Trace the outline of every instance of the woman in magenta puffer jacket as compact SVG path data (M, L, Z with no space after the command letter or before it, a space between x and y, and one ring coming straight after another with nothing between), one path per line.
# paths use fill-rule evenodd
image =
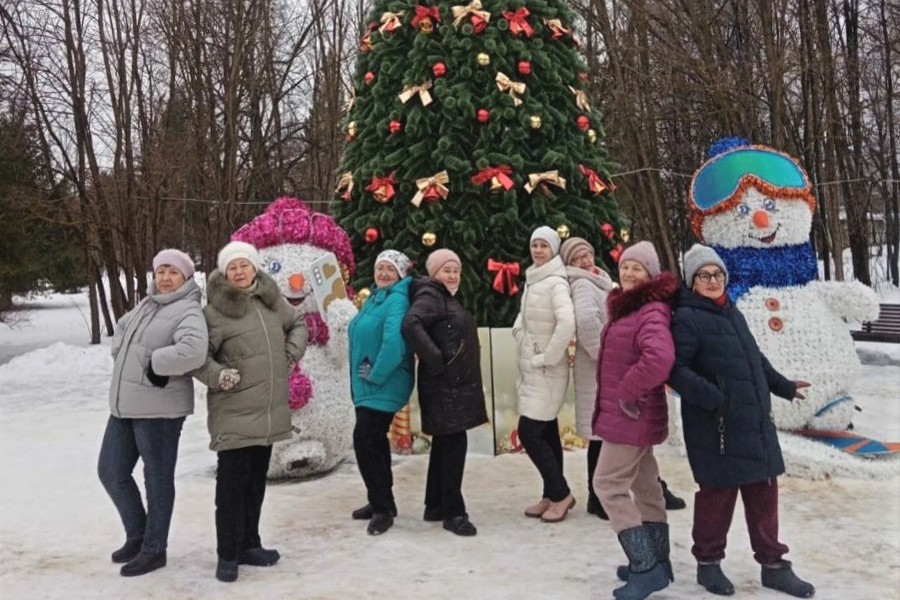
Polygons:
M660 272L658 256L650 242L639 242L623 252L619 262L620 288L610 292L607 301L609 320L603 331L597 370L598 389L592 432L604 440L594 477L594 487L629 560L629 566L619 574L627 583L613 593L618 600L641 600L653 592L665 588L672 577L669 560L669 538L663 493L658 481L658 467L653 454L653 446L662 443L668 435L667 403L663 386L674 362L674 345L670 331L671 305L678 286L672 274Z

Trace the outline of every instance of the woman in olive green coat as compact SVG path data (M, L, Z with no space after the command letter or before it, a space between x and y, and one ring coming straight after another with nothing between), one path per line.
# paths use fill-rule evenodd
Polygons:
M216 501L217 554L219 558L216 575L219 580L228 582L237 580L238 564L270 566L280 558L278 551L262 548L258 528L273 443L291 437L288 376L290 366L304 355L308 334L304 317L286 302L274 280L259 270L259 256L253 245L232 241L219 252L216 270L210 275L207 288L208 304L204 311L210 333L209 357L196 376L208 386L208 426L211 437L210 448L218 453Z

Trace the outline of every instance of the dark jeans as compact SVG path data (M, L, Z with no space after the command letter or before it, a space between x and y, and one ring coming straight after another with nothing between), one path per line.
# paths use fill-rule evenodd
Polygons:
M425 507L431 509L439 509L444 518L452 518L466 514L466 509L461 490L467 450L467 434L465 430L457 433L433 436L426 482Z
M372 508L373 513L387 513L396 507L392 491L393 481L391 466L391 454L388 433L395 414L361 407L356 407L356 423L353 434L354 448L358 467L367 489L368 501Z
M546 421L540 421L520 416L518 424L518 436L530 459L538 470L543 480L543 497L558 503L569 495L570 491L563 473L563 451L558 428L558 420Z
M602 446L602 440L589 440L587 455L588 485L589 498L599 502L599 500L594 489L593 483L593 479Z
M98 477L119 512L128 540L143 538L143 551L156 553L166 550L168 534L173 510L175 494L174 476L181 431L185 418L122 419L110 415L105 431L98 460ZM139 490L132 474L138 459L142 459L147 503L146 511Z
M692 552L699 562L714 562L725 558L726 541L739 491L742 498L751 546L754 551L754 559L761 564L771 564L780 560L788 551L788 547L778 541L778 486L776 477L766 481L734 487L713 487L701 485L695 496Z
M217 554L219 558L230 561L237 560L239 554L242 550L260 547L259 522L266 489L266 478L272 451L272 446L251 446L217 452L218 460L216 483L216 508Z

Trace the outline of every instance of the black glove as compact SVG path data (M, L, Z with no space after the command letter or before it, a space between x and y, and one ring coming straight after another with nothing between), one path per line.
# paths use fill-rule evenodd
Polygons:
M169 376L163 376L156 374L153 370L151 361L148 365L146 372L146 376L152 385L160 388L164 388L167 384L169 380Z

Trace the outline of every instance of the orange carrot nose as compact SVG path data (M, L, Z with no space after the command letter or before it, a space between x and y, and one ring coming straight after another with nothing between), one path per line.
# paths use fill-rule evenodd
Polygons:
M769 219L768 214L764 211L756 211L753 216L753 221L756 226L761 229L769 227Z
M305 282L303 275L299 274L292 274L288 280L291 289L295 291L300 291L303 289Z

